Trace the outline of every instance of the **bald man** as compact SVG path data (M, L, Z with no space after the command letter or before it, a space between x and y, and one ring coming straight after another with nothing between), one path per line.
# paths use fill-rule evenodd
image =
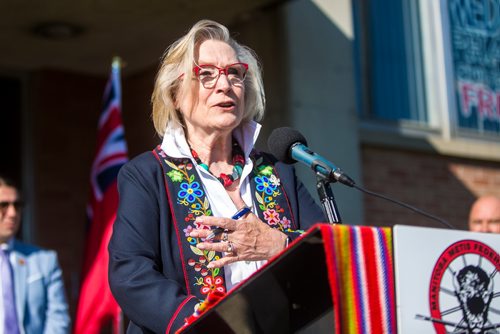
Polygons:
M500 233L500 198L493 196L482 196L475 201L470 210L469 219L469 230L475 232Z

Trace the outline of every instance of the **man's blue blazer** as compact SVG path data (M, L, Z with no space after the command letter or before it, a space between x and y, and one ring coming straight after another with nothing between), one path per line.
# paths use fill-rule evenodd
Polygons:
M20 333L32 334L45 333L49 334L70 333L70 319L65 294L62 273L58 263L56 251L46 250L14 240L13 247L10 258L13 268L16 304L18 317L19 322L22 328Z

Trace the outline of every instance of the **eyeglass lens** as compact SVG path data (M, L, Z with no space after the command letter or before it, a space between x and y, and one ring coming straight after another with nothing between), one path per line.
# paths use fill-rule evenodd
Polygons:
M214 65L200 65L196 67L196 73L199 80L205 88L213 88L215 84L219 78L221 73L223 73L226 75L227 79L232 85L236 85L241 84L244 80L247 72L247 68L244 64L236 63L228 66L224 68L220 68Z

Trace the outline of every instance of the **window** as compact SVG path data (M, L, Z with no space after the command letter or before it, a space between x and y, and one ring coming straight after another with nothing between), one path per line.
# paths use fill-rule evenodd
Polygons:
M421 129L437 129L446 139L454 136L467 137L472 136L486 139L492 136L497 139L500 134L500 0L373 0L367 1L353 1L357 33L359 92L360 109L363 119L371 121L383 121L398 125L416 125Z
M447 0L447 12L449 20L450 46L451 61L453 65L453 75L452 82L456 99L456 116L458 128L486 134L500 134L500 0Z
M360 82L359 96L362 114L365 119L395 122L400 121L428 124L430 120L425 110L425 93L423 83L423 69L420 42L419 16L418 3L413 0L373 0L368 2L362 1L354 1L354 11L357 33L357 45L359 52L358 68L364 79Z

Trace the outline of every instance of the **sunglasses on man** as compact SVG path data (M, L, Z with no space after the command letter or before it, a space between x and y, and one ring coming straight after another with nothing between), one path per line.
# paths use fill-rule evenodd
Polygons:
M23 207L23 202L18 200L14 201L1 201L0 204L0 211L5 212L12 204L17 212L18 211Z

